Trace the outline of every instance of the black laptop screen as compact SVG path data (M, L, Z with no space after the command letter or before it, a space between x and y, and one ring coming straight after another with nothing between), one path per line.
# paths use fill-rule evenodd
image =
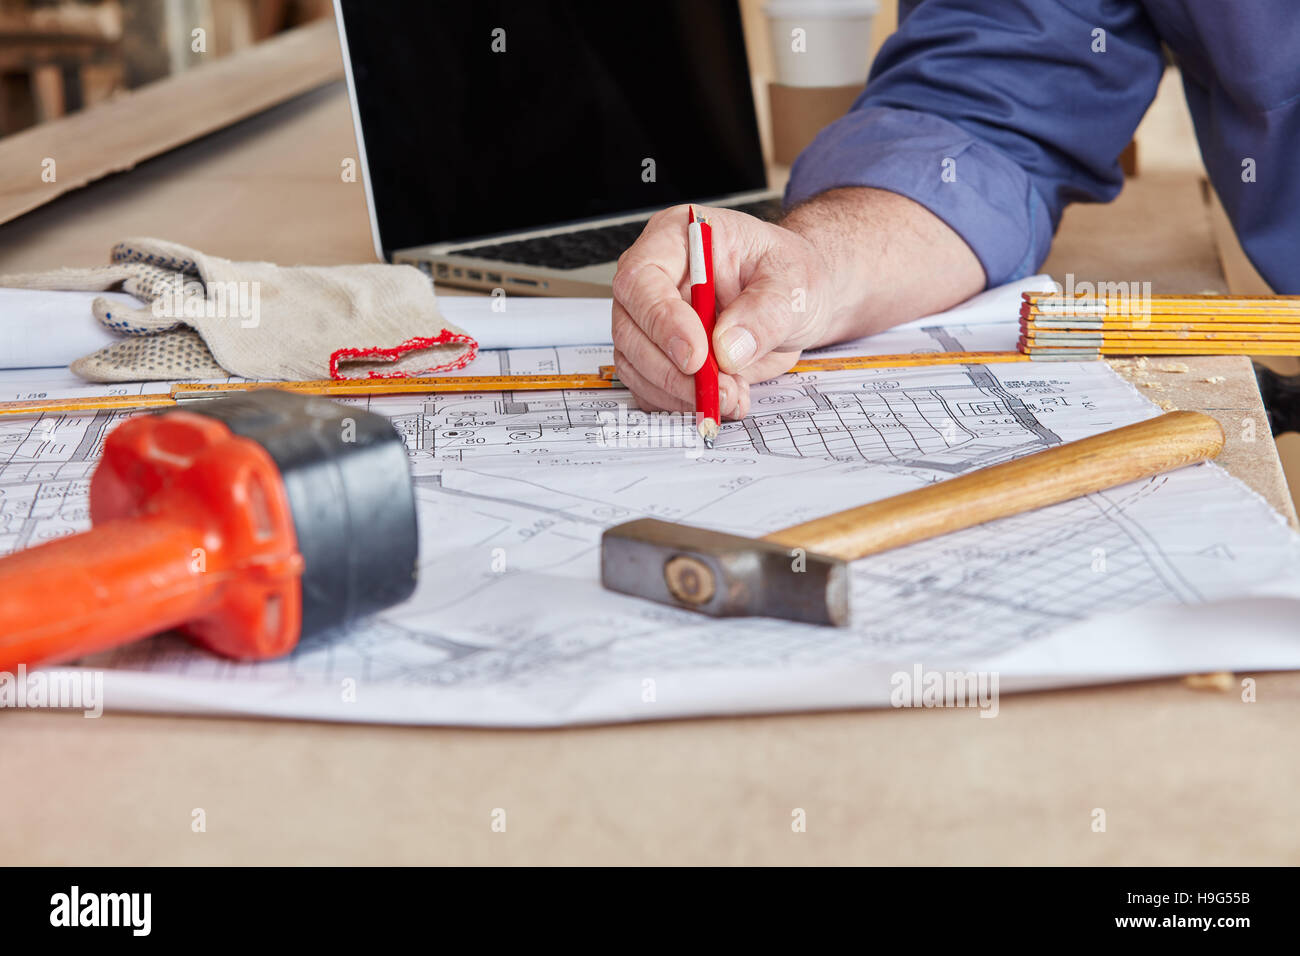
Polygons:
M376 213L385 256L404 247L518 230L763 188L765 178L736 0L662 0L641 6L608 0L342 0L341 4Z

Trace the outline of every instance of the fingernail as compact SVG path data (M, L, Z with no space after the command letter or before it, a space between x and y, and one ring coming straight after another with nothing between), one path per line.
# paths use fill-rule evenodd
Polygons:
M732 370L738 370L744 367L756 352L757 344L753 335L747 329L734 327L725 331L721 337L720 343L729 360Z
M693 351L690 345L683 339L679 337L673 337L667 344L668 353L681 370L685 372L688 368L693 355Z
M729 412L731 405L731 398L728 386L724 385L720 385L719 392L719 401L720 411L724 413Z

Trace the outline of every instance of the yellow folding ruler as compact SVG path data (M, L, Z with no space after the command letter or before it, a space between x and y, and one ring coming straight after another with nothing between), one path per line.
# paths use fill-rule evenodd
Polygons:
M597 374L514 375L496 376L446 376L411 378L222 383L214 384L176 383L165 393L83 396L63 398L38 398L0 402L0 417L64 411L125 410L173 406L259 388L274 388L298 393L338 397L403 394L606 389L620 386L612 366L602 366ZM1028 361L1030 357L1018 352L986 352L936 352L862 356L825 356L800 360L790 372L804 372L962 364L982 364Z

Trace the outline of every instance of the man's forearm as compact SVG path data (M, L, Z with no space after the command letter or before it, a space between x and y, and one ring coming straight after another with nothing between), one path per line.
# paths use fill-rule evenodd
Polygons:
M898 194L870 188L853 187L828 191L795 208L781 224L808 239L823 254L829 273L828 293L832 296L832 320L819 346L878 332L903 322L949 308L982 290L986 283L985 272L973 251L959 235L926 208Z

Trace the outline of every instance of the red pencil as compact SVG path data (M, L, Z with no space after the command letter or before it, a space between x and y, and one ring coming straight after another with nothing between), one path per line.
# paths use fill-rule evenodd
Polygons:
M704 364L694 375L697 428L707 448L713 448L720 422L718 369L712 339L715 321L716 304L711 243L711 227L707 220L696 216L693 205L689 209L688 239L691 289L691 304L699 317L705 332L708 352Z

